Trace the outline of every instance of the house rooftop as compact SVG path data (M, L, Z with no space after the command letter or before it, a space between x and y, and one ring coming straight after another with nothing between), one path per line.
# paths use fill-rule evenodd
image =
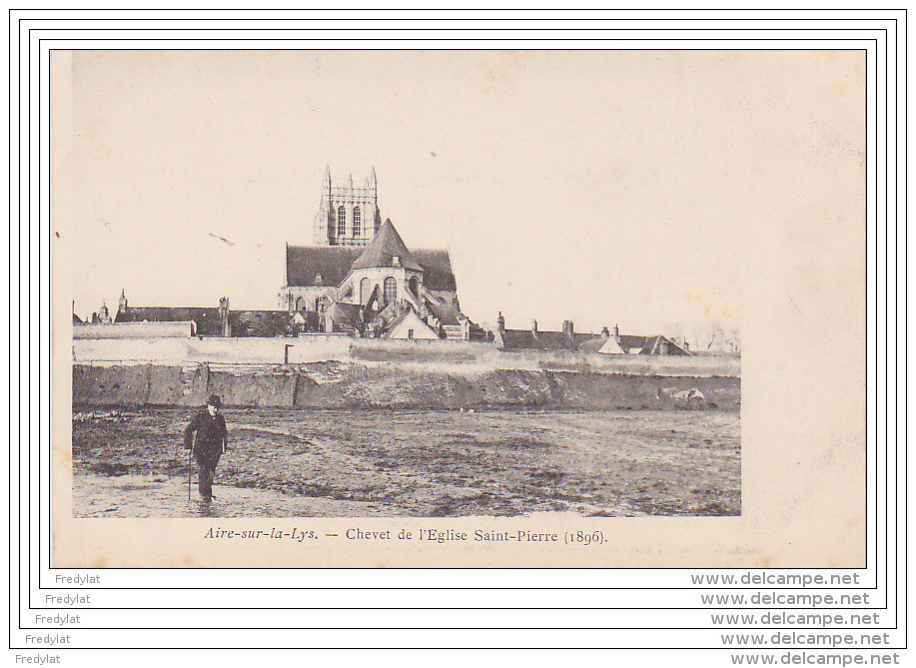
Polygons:
M536 335L532 330L514 330L508 329L499 333L502 339L502 350L522 350L526 349L541 350L578 350L579 345L594 338L593 333L575 333L571 336L564 332L550 331L537 331Z

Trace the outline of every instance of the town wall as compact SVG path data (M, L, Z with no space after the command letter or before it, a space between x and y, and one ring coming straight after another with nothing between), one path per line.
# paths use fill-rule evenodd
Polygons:
M544 351L502 352L491 343L456 340L422 340L406 341L351 338L345 335L328 335L316 334L290 338L174 338L73 340L73 362L78 363L103 364L133 364L146 363L169 364L209 363L228 364L281 364L287 361L292 364L327 361L358 362L367 365L406 364L445 371L456 364L467 372L467 367L475 367L480 371L503 369L535 370L635 375L740 377L740 357L707 355L686 357L677 356L607 355L569 351Z
M208 362L231 364L275 364L285 362L289 345L289 361L294 363L312 361L347 359L351 340L344 336L317 336L294 338L191 338L105 339L73 340L73 362L140 363L156 363L175 364Z
M167 406L202 406L210 394L219 394L226 407L321 408L452 409L525 408L596 410L651 409L661 410L687 407L676 395L692 389L701 391L708 409L737 411L740 407L740 378L730 377L653 376L514 369L485 370L453 366L447 369L431 369L416 365L369 365L329 361L291 365L233 365L203 364L179 366L146 364L118 365L73 365L73 404L75 408Z
M145 322L109 323L95 323L81 324L73 328L73 339L148 339L171 338L188 338L194 334L194 323L190 321L172 321L168 322Z

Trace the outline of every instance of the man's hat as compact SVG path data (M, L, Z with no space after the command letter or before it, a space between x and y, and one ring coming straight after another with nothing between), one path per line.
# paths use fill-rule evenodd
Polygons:
M208 405L211 405L217 408L221 408L221 400L219 396L214 394L209 397L208 401Z

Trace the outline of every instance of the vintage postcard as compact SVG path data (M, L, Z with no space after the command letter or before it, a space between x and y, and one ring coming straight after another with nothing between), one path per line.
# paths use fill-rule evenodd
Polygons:
M52 50L52 259L54 312L53 566L67 567L861 567L865 565L867 272L865 52L792 50L242 51Z

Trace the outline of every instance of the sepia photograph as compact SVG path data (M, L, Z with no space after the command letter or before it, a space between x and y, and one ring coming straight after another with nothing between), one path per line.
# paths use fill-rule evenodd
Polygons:
M70 350L70 442L60 445L55 488L71 519L482 519L480 541L515 539L503 519L524 521L524 530L611 518L741 519L758 528L766 489L818 480L819 470L780 477L812 436L786 438L779 425L861 431L865 329L862 317L864 168L863 59L861 52L681 50L354 50L80 50L53 52L56 299L71 309L72 329L55 350ZM860 452L852 441L813 441L834 448L850 503L861 497ZM828 364L832 376L804 372Z
M73 309L73 515L89 517L276 516L465 516L571 512L589 516L740 514L740 296L730 287L731 262L703 249L721 224L653 201L643 178L673 177L687 165L682 151L649 166L631 134L659 91L631 78L636 63L653 71L720 60L723 55L554 53L89 52L73 52L74 127L80 198ZM677 142L704 140L685 133L685 118L664 119L670 108L653 119ZM615 64L626 65L623 82L599 81ZM479 93L479 108L461 108L458 100ZM688 184L665 199L690 196ZM657 150L660 137L644 137Z

